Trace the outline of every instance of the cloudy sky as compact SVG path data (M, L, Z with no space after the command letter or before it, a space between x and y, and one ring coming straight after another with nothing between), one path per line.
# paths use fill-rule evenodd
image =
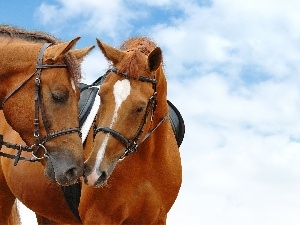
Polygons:
M300 219L300 12L300 1L292 0L154 0L150 1L136 0L113 0L107 1L85 0L21 1L20 0L0 1L0 23L48 32L63 40L69 40L77 36L83 36L77 47L81 47L96 44L95 38L117 47L129 37L142 35L153 38L162 49L168 81L168 97L181 111L186 123L186 135L180 150L183 168L183 183L178 197L168 216L168 225L192 224L215 225L300 225ZM83 71L86 83L90 83L105 72L108 64L97 48L86 59L83 66Z

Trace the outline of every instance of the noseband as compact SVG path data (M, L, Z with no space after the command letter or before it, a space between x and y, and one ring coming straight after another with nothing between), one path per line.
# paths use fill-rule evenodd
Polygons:
M35 84L34 101L35 105L34 122L34 130L33 135L36 143L31 146L24 146L3 141L3 135L0 134L0 150L3 145L9 148L12 148L18 150L17 155L13 155L5 153L0 151L0 156L8 157L9 158L14 159L14 165L16 166L19 160L35 161L40 160L44 158L48 158L48 152L44 144L49 140L53 138L61 135L66 134L77 132L81 137L81 132L79 127L70 128L61 130L60 131L50 132L50 125L46 118L45 109L42 96L40 75L41 76L42 69L55 68L65 68L68 66L65 64L43 64L43 56L45 51L51 44L46 42L41 48L37 60L36 71L29 77L18 86L9 93L5 98L2 104L2 108L4 107L4 103L15 93L28 81L35 75ZM40 129L39 112L39 108L41 111L42 118L47 134L44 138L40 139ZM32 152L32 158L21 157L21 152L23 151ZM37 157L37 151L42 148L45 151L42 157Z
M108 127L96 127L96 124L94 120L94 135L93 133L94 138L95 138L98 132L108 133L121 142L122 142L125 147L125 151L124 154L118 159L121 160L123 159L127 156L133 152L137 150L138 146L150 136L157 128L160 125L168 118L168 114L152 129L147 133L143 140L138 143L138 141L143 132L143 129L146 123L147 118L152 110L151 121L152 122L154 114L156 109L157 103L157 97L156 86L157 82L156 77L152 78L145 77L143 76L139 76L138 78L139 81L144 82L152 83L153 89L154 91L152 95L149 99L147 105L145 113L139 126L133 138L129 139L125 137L120 133ZM120 72L117 68L113 68L108 70L105 76L106 76L111 72L124 77L127 79L137 79L136 77L131 76L126 73Z

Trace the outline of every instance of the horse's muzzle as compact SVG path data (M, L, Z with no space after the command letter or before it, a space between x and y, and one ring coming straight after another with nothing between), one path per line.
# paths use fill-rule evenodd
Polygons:
M56 182L60 185L65 186L70 185L77 182L79 177L83 176L83 159L75 160L71 157L57 157L62 154L55 154L53 157L53 154L49 153L46 161L45 174L48 178L55 182Z

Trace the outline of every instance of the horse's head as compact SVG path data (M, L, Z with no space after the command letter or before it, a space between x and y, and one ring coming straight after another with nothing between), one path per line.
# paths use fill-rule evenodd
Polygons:
M107 76L100 88L99 93L101 102L94 125L94 145L88 158L85 163L85 170L84 175L86 183L91 186L97 187L104 184L113 171L118 161L126 156L135 150L140 140L144 138L146 131L150 130L151 121L156 105L156 71L161 64L162 60L162 54L160 48L155 47L146 53L138 46L129 49L121 50L116 49L97 40L100 49L107 59L113 63L113 68L108 71Z
M36 157L47 157L41 161L45 166L45 174L52 180L62 185L67 185L75 182L83 173L83 149L78 128L79 124L78 119L78 109L79 91L76 84L80 76L80 62L83 58L94 47L90 47L83 49L71 50L79 38L77 38L71 41L63 43L50 45L43 48L40 44L27 42L23 47L13 53L15 57L22 59L25 61L14 65L16 69L11 72L11 76L7 78L7 94L2 104L4 114L6 119L13 129L18 132L27 145L31 146ZM37 52L39 60L37 61Z

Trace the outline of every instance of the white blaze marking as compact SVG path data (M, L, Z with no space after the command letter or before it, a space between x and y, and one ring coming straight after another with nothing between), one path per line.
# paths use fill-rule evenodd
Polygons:
M118 81L115 83L113 92L114 94L116 106L115 107L115 114L114 114L116 117L116 114L123 101L125 101L128 96L129 96L130 92L130 84L129 80L125 79L121 81Z
M122 103L126 100L130 93L130 84L129 80L125 79L121 81L117 81L114 86L113 92L115 101L115 108L111 123L109 128L113 128L112 127L117 117L117 113ZM87 177L88 183L94 184L97 180L99 176L97 175L96 171L100 166L100 164L103 159L105 151L109 136L109 134L107 134L104 140L97 153L97 155L95 163L91 174Z

